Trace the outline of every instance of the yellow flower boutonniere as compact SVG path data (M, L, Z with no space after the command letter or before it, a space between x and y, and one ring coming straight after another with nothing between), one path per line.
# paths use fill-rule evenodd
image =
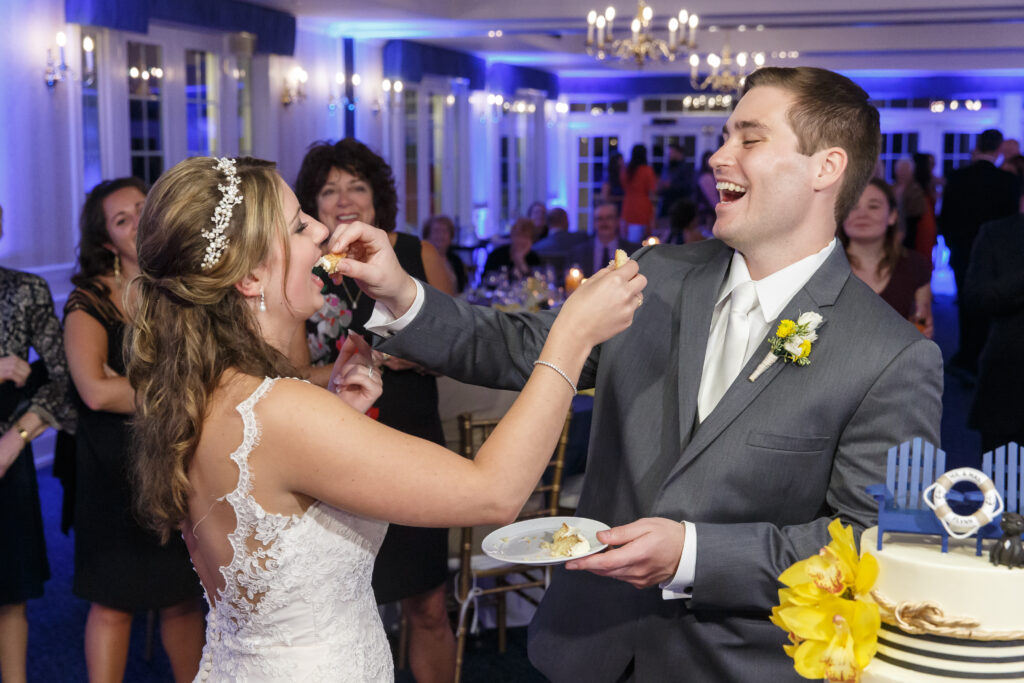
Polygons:
M838 518L828 525L832 541L816 555L794 564L780 575L779 580L788 587L779 591L780 604L772 610L771 621L788 632L791 645L784 646L786 653L793 658L795 671L805 678L826 680L832 682L856 682L876 652L880 620L879 607L867 597L878 576L877 560L869 552L858 558L851 527L843 527Z
M800 315L797 321L786 319L780 321L774 336L769 339L770 350L748 379L753 382L780 358L786 362L790 362L801 366L808 365L813 343L817 340L816 330L824 321L823 317L815 312L807 312Z

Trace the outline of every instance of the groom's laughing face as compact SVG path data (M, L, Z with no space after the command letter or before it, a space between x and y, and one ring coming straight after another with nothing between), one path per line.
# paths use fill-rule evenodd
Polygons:
M787 241L797 234L807 216L807 209L813 195L812 184L814 171L813 158L798 152L798 139L788 120L787 114L795 98L790 92L774 86L758 86L743 95L723 129L725 141L710 159L720 199L716 209L717 219L713 229L715 236L744 253L768 247L785 248Z

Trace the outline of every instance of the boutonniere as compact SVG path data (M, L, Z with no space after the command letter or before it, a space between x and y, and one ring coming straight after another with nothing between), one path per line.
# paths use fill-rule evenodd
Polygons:
M801 314L795 322L788 319L781 320L774 336L769 339L770 349L765 357L748 378L750 382L754 381L780 358L787 362L791 362L804 367L810 363L810 355L813 343L817 340L816 330L825 321L821 315L813 311Z

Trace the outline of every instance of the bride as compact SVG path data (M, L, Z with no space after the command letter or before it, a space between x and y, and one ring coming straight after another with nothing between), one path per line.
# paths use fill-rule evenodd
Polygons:
M191 158L167 171L150 191L138 228L139 300L130 341L129 377L139 397L134 448L139 512L164 536L182 532L210 605L203 661L198 680L297 681L391 681L394 667L369 585L373 562L388 522L438 527L511 522L552 454L583 363L593 347L629 326L646 281L634 263L597 273L564 304L523 392L473 461L383 426L363 415L380 392L367 347L350 342L339 358L333 378L337 396L299 380L285 355L296 329L322 305L321 284L311 271L328 236L325 226L300 211L296 197L267 161ZM348 242L349 257L359 260L367 281L400 285L413 298L420 286L400 269L384 232L360 224L335 243Z

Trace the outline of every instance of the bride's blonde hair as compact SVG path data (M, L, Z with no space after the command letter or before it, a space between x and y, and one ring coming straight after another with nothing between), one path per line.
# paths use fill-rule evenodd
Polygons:
M139 267L138 298L126 346L128 377L137 394L132 446L137 515L166 541L187 514L189 491L188 471L203 429L209 398L228 368L257 377L295 375L294 366L262 337L252 308L236 285L269 257L275 242L281 244L288 264L287 230L280 203L280 180L273 163L244 157L235 160L242 202L234 206L223 234L229 240L215 265L205 270L202 266L209 242L201 233L209 230L224 193L217 187L228 183L225 173L217 169L217 159L202 157L185 160L163 174L149 193L138 225L137 242Z

